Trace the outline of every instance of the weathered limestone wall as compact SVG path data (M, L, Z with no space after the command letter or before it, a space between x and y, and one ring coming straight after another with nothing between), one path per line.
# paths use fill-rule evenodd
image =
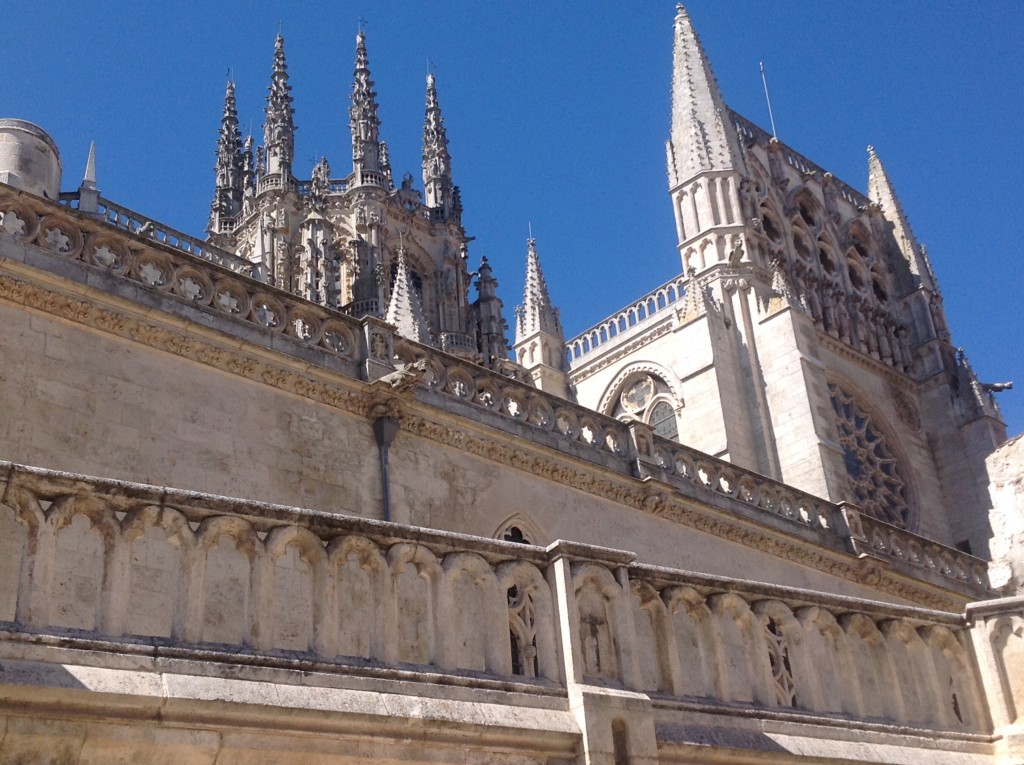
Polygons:
M376 449L369 423L362 418L127 341L0 302L0 350L5 361L0 377L0 397L10 409L0 424L0 454L12 461L276 503L285 503L370 516L381 512Z
M992 504L989 514L992 536L990 543L992 562L989 569L992 587L1008 595L1024 595L1024 436L1018 436L1001 445L986 461L989 480L989 492Z
M228 760L295 761L320 751L324 763L340 762L335 738L351 743L350 759L408 757L422 735L435 762L499 762L522 746L529 762L576 757L582 745L588 763L613 763L622 749L636 762L656 763L660 741L690 757L707 743L686 730L705 716L725 744L752 754L776 752L797 761L825 744L866 761L894 761L847 741L867 736L886 747L912 747L914 731L948 763L953 755L985 755L991 728L982 677L967 644L972 637L962 616L644 565L627 552L563 541L544 548L288 508L24 468L0 464L0 537L8 540L12 563L0 581L0 717L0 754L15 761L84 763L134 753L134 762L210 762L213 746ZM1012 676L1021 638L1012 633L991 662ZM750 734L751 716L769 722L764 740Z

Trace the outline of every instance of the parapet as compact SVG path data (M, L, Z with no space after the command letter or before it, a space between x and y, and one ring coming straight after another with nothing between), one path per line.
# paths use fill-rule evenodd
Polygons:
M30 122L17 119L0 119L0 181L14 187L32 194L54 200L59 198L62 168L58 147L50 136L40 127Z

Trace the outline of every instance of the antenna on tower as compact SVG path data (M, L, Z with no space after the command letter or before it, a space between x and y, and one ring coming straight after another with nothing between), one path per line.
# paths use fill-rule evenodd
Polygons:
M769 115L772 131L773 138L777 138L777 135L769 93L766 76L766 71L763 61L759 62L760 68Z
M528 222L528 236L531 241L533 240L532 227L532 222Z

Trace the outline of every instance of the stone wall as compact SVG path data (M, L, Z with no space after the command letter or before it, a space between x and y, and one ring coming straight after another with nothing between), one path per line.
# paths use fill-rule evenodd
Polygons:
M514 692L506 703L531 708L581 693L582 715L621 718L643 749L643 727L653 719L682 720L668 710L681 703L720 717L758 710L806 725L845 728L852 719L868 730L919 729L935 740L982 742L992 725L962 616L642 565L630 553L563 541L543 548L282 507L4 465L0 536L8 542L0 586L0 652L5 670L0 686L0 707L12 718L8 728L20 742L36 699L59 681L43 671L52 661L122 671L121 704L134 703L152 663L201 662L205 677L224 678L278 668L281 683L292 669L312 672L307 682L330 688L385 678L450 687L455 695L505 688ZM90 705L88 683L64 689L71 707ZM1019 637L1010 633L1008 651L1020 653ZM278 696L272 703L286 708L294 703ZM655 716L652 698L667 702Z

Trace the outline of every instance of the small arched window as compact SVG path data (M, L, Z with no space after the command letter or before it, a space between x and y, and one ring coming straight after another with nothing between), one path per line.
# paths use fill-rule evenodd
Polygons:
M649 422L656 435L672 440L678 440L678 427L674 408L666 401L659 401L652 409L649 418Z

